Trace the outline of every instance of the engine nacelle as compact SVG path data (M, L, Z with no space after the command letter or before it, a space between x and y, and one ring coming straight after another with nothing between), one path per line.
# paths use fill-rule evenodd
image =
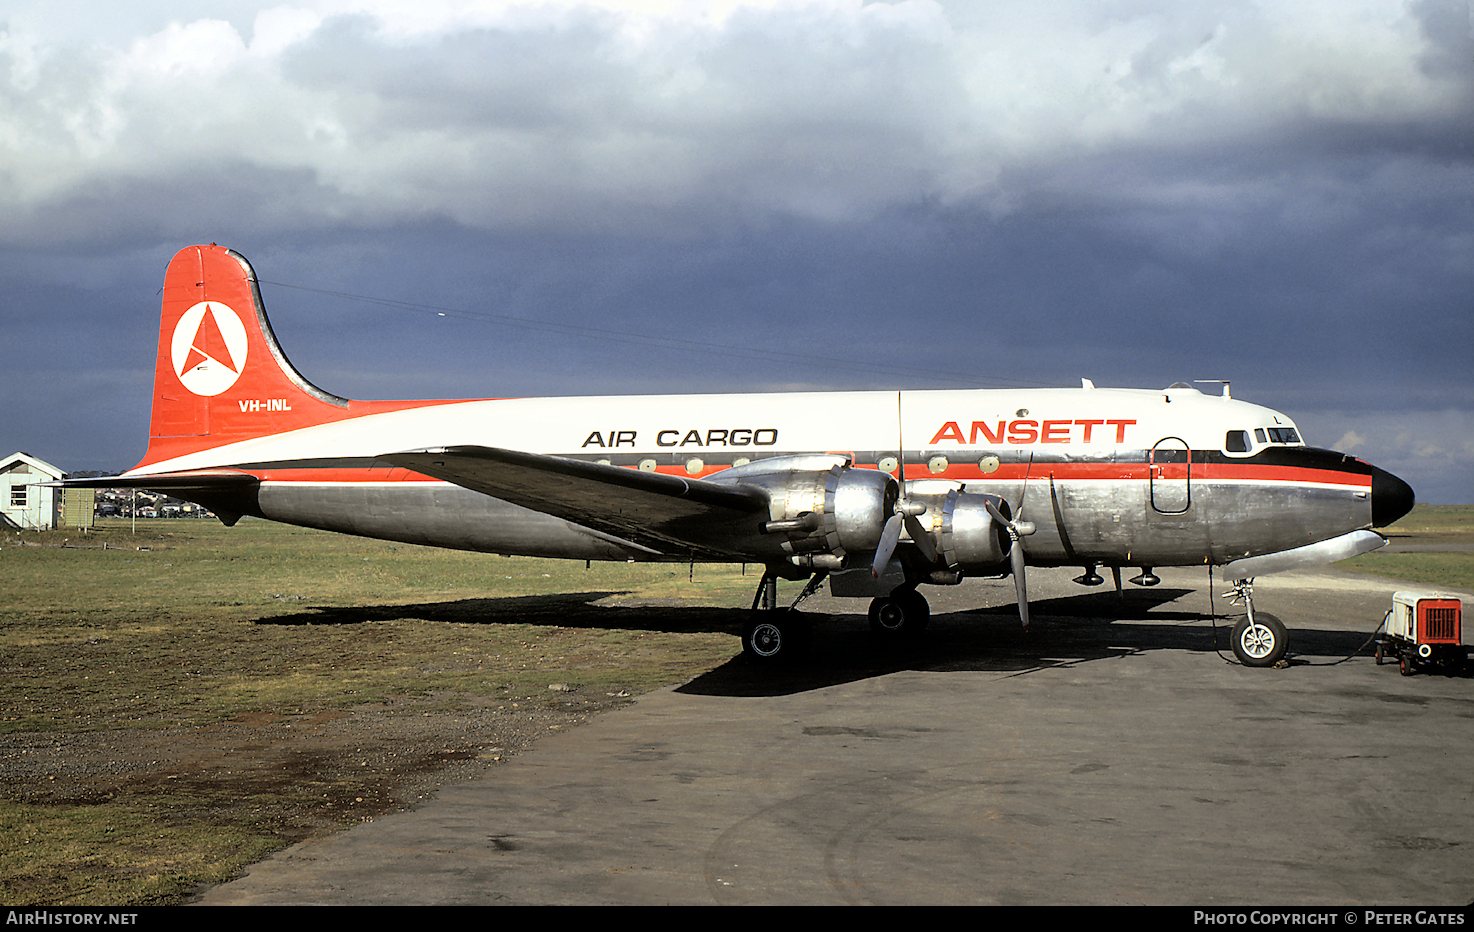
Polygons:
M770 520L763 525L765 534L781 536L781 551L791 557L810 557L814 565L838 569L847 555L874 553L886 522L893 514L899 486L893 477L877 470L852 468L843 460L817 456L788 458L751 464L731 477L742 484L766 489L770 499Z
M772 501L774 520L768 526L770 531L782 531L785 535L784 550L792 555L825 554L842 559L850 553L872 553L879 543L885 522L893 513L898 487L896 481L887 474L876 471L841 467L820 474L796 475L779 490L774 490Z
M1006 529L998 524L986 510L985 501L990 498L1005 517L1012 517L1007 503L998 496L965 491L958 494L949 512L944 514L940 533L937 540L939 553L947 565L968 571L997 565L1007 560L1011 543Z
M1005 516L1011 517L1009 506L999 496L967 491L958 483L936 480L920 480L907 483L907 500L925 504L927 511L918 518L931 536L940 560L948 569L972 572L985 567L995 567L1008 559L1010 543L1006 530L995 522L986 509L985 501L991 499Z
M890 475L874 470L850 470L842 471L833 483L826 486L824 530L826 549L840 555L859 552L873 553L880 541L885 523L893 514L899 486Z

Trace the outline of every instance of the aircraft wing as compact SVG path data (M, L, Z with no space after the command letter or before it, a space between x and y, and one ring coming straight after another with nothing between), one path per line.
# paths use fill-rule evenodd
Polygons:
M739 557L721 546L719 527L725 523L766 520L769 507L768 493L759 489L598 464L559 457L483 446L459 446L383 454L378 459L503 500L628 540L661 553Z

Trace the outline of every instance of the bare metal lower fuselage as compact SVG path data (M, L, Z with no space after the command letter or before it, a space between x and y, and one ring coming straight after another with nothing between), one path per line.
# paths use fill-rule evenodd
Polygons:
M1223 564L1239 558L1285 550L1373 525L1372 500L1369 486L1300 481L1153 477L1144 453L1113 458L1122 478L1056 479L1049 464L1035 463L1039 477L1001 482L965 481L967 490L997 494L1038 527L1024 544L1031 565L1130 565L1153 566ZM611 535L439 481L317 481L264 481L241 511L283 523L435 547L569 559L686 561L691 552L654 553ZM732 562L785 558L776 540L766 553L735 549L730 536L713 527L700 552L724 552ZM1325 452L1299 448L1307 458L1327 459Z

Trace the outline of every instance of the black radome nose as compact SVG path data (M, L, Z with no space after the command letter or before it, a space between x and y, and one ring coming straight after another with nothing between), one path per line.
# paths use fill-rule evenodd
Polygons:
M1390 525L1408 513L1413 507L1415 500L1414 490L1405 482L1387 471L1372 466L1372 523L1374 527L1381 528Z

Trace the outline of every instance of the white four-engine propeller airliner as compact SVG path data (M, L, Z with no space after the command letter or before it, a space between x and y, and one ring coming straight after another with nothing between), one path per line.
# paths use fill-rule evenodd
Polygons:
M212 244L179 251L166 271L148 450L140 465L120 476L68 482L75 485L149 488L202 504L230 525L244 515L364 536L464 550L586 560L756 562L766 567L743 639L746 654L764 661L792 655L804 636L802 619L777 605L776 579L808 580L800 600L828 579L835 594L871 597L870 624L883 635L899 636L925 626L929 611L918 584L950 585L970 576L1014 576L1021 619L1027 628L1026 567L1078 566L1087 585L1103 582L1096 568L1140 567L1139 583L1155 583L1154 566L1218 565L1249 605L1233 634L1234 650L1246 665L1271 666L1286 651L1285 629L1272 615L1254 612L1248 584L1255 575L1341 559L1385 544L1371 528L1387 526L1413 507L1413 491L1396 476L1347 455L1308 447L1285 414L1179 384L1164 390L1068 389L632 396L444 401L351 401L318 389L293 369L270 330L253 269L243 256Z

